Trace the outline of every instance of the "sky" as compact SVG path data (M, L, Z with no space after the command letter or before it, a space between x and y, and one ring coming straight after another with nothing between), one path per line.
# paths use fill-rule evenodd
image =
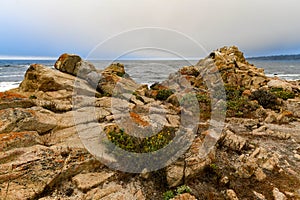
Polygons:
M86 58L96 58L121 57L125 58L162 57L168 58L175 57L183 57L196 58L205 56L210 52L221 47L235 45L244 52L247 57L266 55L295 54L300 53L300 0L178 0L48 0L0 0L0 58L11 56L28 57L52 57L56 58L63 53L74 53Z

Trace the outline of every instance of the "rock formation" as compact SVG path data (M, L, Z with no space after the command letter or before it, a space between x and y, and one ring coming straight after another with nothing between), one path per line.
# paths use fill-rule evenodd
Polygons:
M98 70L90 63L76 55L62 54L55 64L55 70L36 64L30 66L19 88L0 93L0 199L12 200L19 199L131 199L265 199L300 199L300 88L299 81L288 81L266 77L263 70L249 63L237 47L224 47L213 52L194 66L185 66L162 83L158 83L150 87L136 83L126 74L123 64L113 63L102 71ZM125 154L108 156L98 159L85 142L86 139L97 143L97 138L109 141L128 152L152 153L173 143L183 152L174 152L170 149L171 154L182 153L174 160L162 160L158 162L144 162L141 166L121 160ZM127 173L107 166L107 162L114 163L114 167L122 166L139 169L141 173ZM161 169L152 171L161 162L169 164ZM94 131L103 128L102 136ZM216 113L216 108L222 108Z

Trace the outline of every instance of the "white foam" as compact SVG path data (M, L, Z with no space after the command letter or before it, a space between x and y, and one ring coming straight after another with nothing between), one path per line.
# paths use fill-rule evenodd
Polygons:
M0 92L3 92L11 89L16 88L19 86L20 82L0 82Z

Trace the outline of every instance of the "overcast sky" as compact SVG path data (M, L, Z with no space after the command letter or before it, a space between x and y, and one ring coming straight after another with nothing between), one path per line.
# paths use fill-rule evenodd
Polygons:
M300 0L294 0L63 0L0 0L0 56L47 56L56 57L65 52L78 54L84 57L89 56L100 57L124 55L130 57L142 57L146 55L157 57L159 53L168 58L172 54L187 57L201 57L208 52L226 45L236 45L248 56L279 54L291 54L300 53Z

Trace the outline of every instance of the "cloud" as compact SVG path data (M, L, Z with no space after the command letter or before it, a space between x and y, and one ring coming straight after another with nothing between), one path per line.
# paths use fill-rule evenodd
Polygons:
M299 42L300 27L298 23L300 2L296 0L266 0L262 1L256 0L229 0L225 1L217 0L174 0L170 1L150 0L68 0L64 1L56 0L28 0L10 1L0 0L0 19L1 27L5 27L1 32L0 42L8 47L13 47L9 52L47 55L52 56L66 51L81 54L85 57L91 49L108 38L121 32L141 27L159 27L176 30L189 36L201 43L208 52L224 45L237 45L249 55L268 54L280 52L290 52L299 50L300 40ZM142 43L148 40L148 43L157 44L163 43L166 48L180 47L186 56L197 57L197 48L185 46L177 37L161 35L163 36L145 34ZM104 56L112 54L127 42L121 42L100 53ZM137 35L125 38L133 43L137 43ZM23 50L17 49L23 45L29 46ZM5 54L6 49L0 49L0 53ZM200 49L199 56L204 52Z

